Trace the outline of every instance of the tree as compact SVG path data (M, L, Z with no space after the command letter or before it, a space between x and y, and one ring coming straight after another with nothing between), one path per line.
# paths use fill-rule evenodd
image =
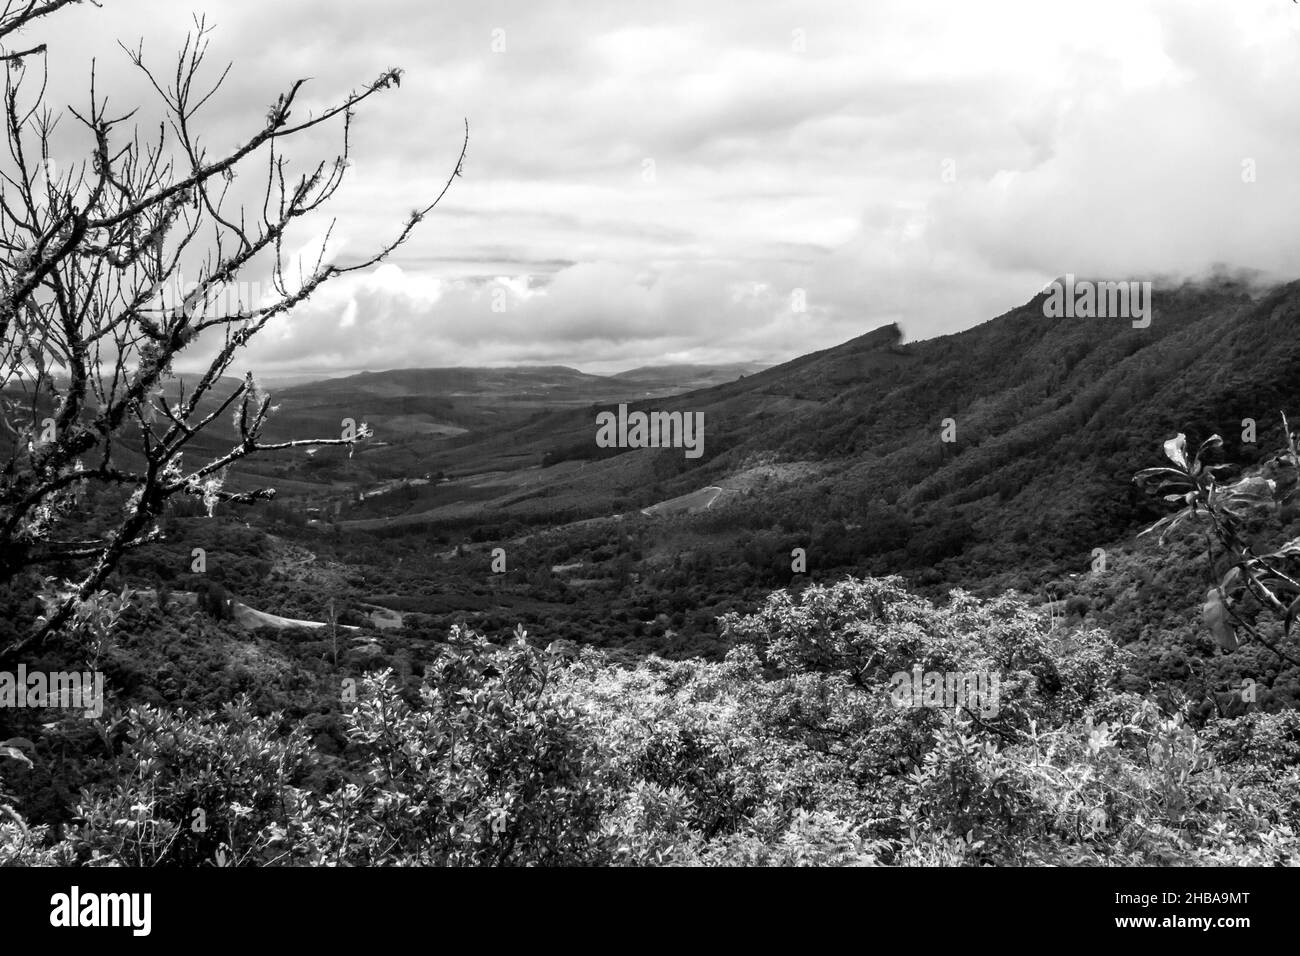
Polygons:
M197 602L199 609L217 621L228 620L233 616L232 599L224 586L219 583L205 578L196 586Z
M205 65L211 29L198 18L171 71L148 67L142 48L122 50L153 87L164 116L155 137L127 127L136 112L110 113L92 68L88 105L68 109L87 139L88 154L76 163L55 160L52 134L60 118L45 104L44 44L10 52L6 42L76 0L33 1L0 10L0 59L7 63L3 105L8 155L0 158L0 545L0 587L41 566L53 565L60 579L38 627L0 652L4 659L63 630L110 576L125 552L161 538L157 523L172 497L200 498L210 514L215 504L270 499L273 488L236 492L222 487L229 466L257 452L303 446L348 445L369 435L364 427L341 437L265 442L259 437L273 408L250 372L234 389L220 385L239 352L271 319L298 306L333 278L374 266L406 240L460 175L468 140L438 197L411 212L390 241L362 261L342 266L326 260L324 241L314 262L300 262L283 251L290 227L321 208L337 191L349 165L349 132L357 108L374 95L400 85L401 69L391 68L322 111L300 118L298 101L305 79L280 93L244 143L224 155L212 156L202 144L194 116L221 88L230 66L210 78ZM284 142L329 123L341 142L336 156L299 167L284 155ZM221 415L231 415L238 437L226 453L184 466L181 455ZM108 531L90 535L77 508L91 494L114 496L123 503ZM255 272L270 275L271 294L245 301L240 278ZM258 168L258 202L235 202L237 175ZM179 356L201 359L203 371L188 387L171 370ZM166 301L171 286L186 289L180 301Z

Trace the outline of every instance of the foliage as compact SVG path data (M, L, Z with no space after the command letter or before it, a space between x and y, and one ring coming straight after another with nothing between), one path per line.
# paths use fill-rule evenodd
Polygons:
M1161 542L1184 522L1200 524L1205 531L1207 551L1214 580L1207 591L1201 617L1221 648L1231 652L1239 647L1238 630L1243 631L1291 664L1300 664L1300 660L1269 638L1256 623L1261 612L1266 612L1282 623L1282 640L1289 638L1300 609L1300 537L1271 550L1260 548L1256 517L1262 511L1278 514L1288 509L1294 512L1300 489L1300 455L1295 436L1283 415L1286 449L1264 462L1265 475L1249 475L1224 485L1218 476L1232 466L1207 464L1206 453L1223 446L1218 434L1206 439L1189 462L1183 433L1165 443L1164 450L1174 467L1146 468L1135 477L1168 502L1178 502L1184 507L1156 523L1144 534L1162 528Z
M75 820L60 834L45 820L0 827L0 859L25 863L68 860L101 865L694 865L1283 864L1300 862L1300 724L1295 715L1251 712L1198 725L1152 698L1117 689L1126 657L1099 629L1062 627L1010 595L985 601L957 592L942 606L906 591L897 579L864 579L773 594L755 615L729 615L722 626L739 641L721 662L646 659L621 667L595 649L531 647L521 629L498 645L465 628L453 629L416 685L385 668L341 688L347 744L338 757L313 747L301 722L252 714L247 699L219 713L185 715L145 706L102 719L106 756L82 767ZM919 663L923 670L991 671L1001 677L997 711L951 703L899 706L891 678ZM23 755L40 764L60 742L51 730ZM207 828L195 830L195 810L203 810Z

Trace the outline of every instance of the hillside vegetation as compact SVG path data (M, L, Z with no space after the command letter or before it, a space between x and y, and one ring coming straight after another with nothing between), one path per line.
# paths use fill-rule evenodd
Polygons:
M599 653L531 648L522 632L496 645L463 628L453 630L422 678L386 667L337 692L339 674L321 675L315 703L331 702L344 741L338 758L313 745L306 720L258 714L249 697L212 712L143 705L115 711L101 740L84 723L64 722L29 748L10 740L3 787L28 789L61 750L87 753L56 780L68 804L48 811L59 823L0 822L0 862L151 865L902 864L1272 864L1296 862L1300 793L1300 726L1294 713L1227 718L1199 731L1146 698L1110 689L1125 656L1100 630L1051 631L1039 616L1015 600L981 601L961 594L939 609L886 578L809 587L797 601L776 593L753 615L728 617L724 626L738 643L722 662L644 660L632 667L615 667ZM991 718L939 706L896 706L890 677L913 669L1000 672L1003 704ZM303 698L300 668L276 696ZM257 683L265 694L276 665L266 664Z

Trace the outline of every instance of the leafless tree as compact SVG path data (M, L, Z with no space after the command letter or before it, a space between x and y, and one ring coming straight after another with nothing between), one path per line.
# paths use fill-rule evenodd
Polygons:
M89 103L58 114L47 105L46 44L9 51L11 38L77 0L9 3L0 11L0 57L5 63L4 116L8 155L0 157L0 571L0 588L47 567L60 571L44 585L45 613L30 632L0 651L3 659L76 627L126 552L159 539L159 519L174 495L199 496L209 505L271 498L273 489L236 492L222 487L228 466L256 452L302 446L351 444L359 435L269 443L259 437L273 408L250 374L235 388L221 383L240 351L272 318L299 306L331 278L374 266L407 240L461 172L469 135L439 195L409 215L390 241L366 259L342 267L326 260L324 242L313 263L294 258L284 247L288 227L320 209L338 190L349 164L349 133L356 109L372 96L400 85L401 69L393 68L314 115L299 116L303 79L279 94L246 141L226 154L211 156L201 142L194 117L222 86L230 66L204 80L211 28L200 18L166 74L149 67L141 47L122 50L156 92L163 121L147 136L133 113L111 114L91 68ZM231 415L239 436L226 453L184 466L181 453L220 415ZM298 167L285 156L284 141L328 124L339 138L336 156ZM92 489L119 495L123 506L108 530L89 534L78 505ZM59 121L66 120L85 138L85 152L75 165L52 156ZM270 277L271 293L249 301L228 295L252 269ZM201 357L205 368L185 386L172 371L181 354ZM253 169L260 201L234 201L236 175ZM189 273L184 300L167 304L165 290L177 284L183 266Z

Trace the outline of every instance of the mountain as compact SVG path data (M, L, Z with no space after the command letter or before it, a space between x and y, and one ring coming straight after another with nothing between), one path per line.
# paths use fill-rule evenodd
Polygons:
M376 437L353 450L325 449L313 457L299 450L256 458L231 479L238 485L272 481L284 495L346 495L432 474L452 479L446 485L397 498L379 494L350 519L359 522L515 521L542 527L627 513L717 487L700 522L730 521L718 540L731 541L779 526L819 544L808 556L814 567L880 571L913 569L931 581L987 586L1041 579L1086 567L1091 550L1120 539L1160 513L1130 482L1167 437L1184 430L1192 441L1218 431L1228 459L1249 464L1278 437L1279 412L1300 408L1300 347L1292 336L1300 306L1300 285L1263 290L1228 279L1156 287L1150 327L1136 329L1125 319L1047 318L1044 294L971 330L909 343L897 325L876 329L845 343L739 377L744 366L664 366L599 377L561 366L394 370L310 383L278 391L267 435L271 441L335 434L347 417L374 425ZM676 411L704 416L703 456L692 460L679 449L601 448L596 441L596 415L621 403L642 411ZM646 398L646 390L735 373L736 378L705 388ZM194 447L205 454L234 437L227 414ZM1259 423L1257 444L1240 440L1247 417Z
M678 449L607 449L596 446L596 414L610 403L556 412L440 446L422 461L422 468L466 475L531 468L528 495L519 496L516 481L502 480L502 496L482 501L478 509L541 520L548 511L582 518L620 512L716 485L738 493L716 504L734 517L737 528L860 524L871 519L836 549L849 562L888 556L893 567L955 562L956 581L989 580L1036 562L1043 568L1069 565L1159 513L1130 483L1165 439L1182 430L1199 437L1220 432L1228 459L1252 462L1278 433L1279 412L1300 407L1300 347L1292 335L1300 305L1300 285L1281 286L1264 295L1228 280L1155 288L1152 324L1136 329L1125 319L1045 318L1042 295L967 332L905 344L900 328L889 325L837 346L720 385L667 398L632 402L632 409L701 412L705 422L705 455L692 461ZM1244 418L1258 421L1259 444L1241 442ZM953 442L941 440L949 418Z

